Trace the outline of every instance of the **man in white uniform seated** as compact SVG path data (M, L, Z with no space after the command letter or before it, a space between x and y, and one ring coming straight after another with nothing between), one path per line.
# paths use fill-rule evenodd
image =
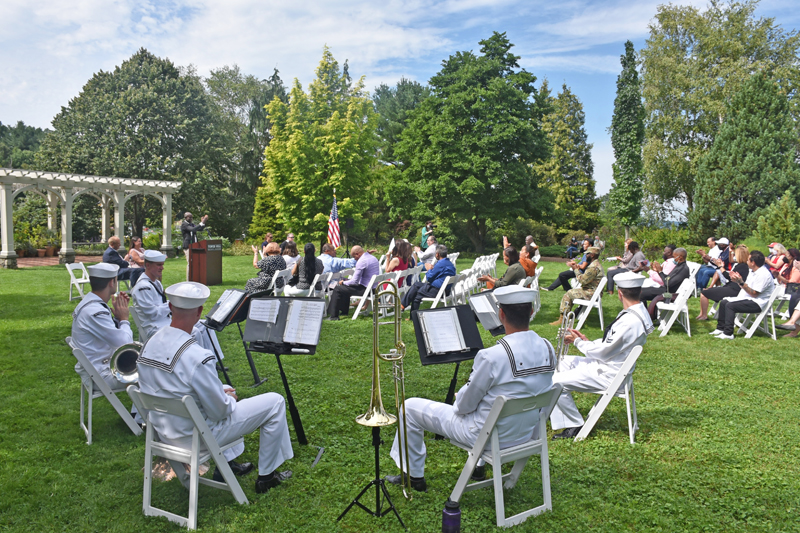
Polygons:
M474 444L497 396L502 395L510 399L532 397L546 392L552 388L555 365L555 351L550 343L528 328L535 291L517 286L508 286L497 289L493 293L500 304L499 317L508 334L495 345L479 351L475 358L469 380L459 391L454 405L418 398L410 398L405 403L409 458L404 463L411 477L411 487L418 491L425 491L427 487L424 477L426 449L423 437L425 429L468 446ZM536 430L545 431L546 420L541 424L538 410L502 418L497 424L501 446L506 447L526 442L534 436ZM402 430L398 429L391 451L391 456L400 467L400 448L405 449L401 441ZM386 477L387 481L398 485L402 481L400 475ZM472 475L476 478L484 477L481 464ZM402 415L398 423L402 424Z
M135 287L131 290L132 304L136 310L142 330L140 334L142 339L148 339L154 335L156 331L170 324L171 315L162 284L162 275L167 255L153 250L146 250L144 254L145 272L139 278ZM215 332L207 328L204 322L198 321L193 330L192 335L202 347L220 355L221 360L224 356Z
M112 390L124 389L127 385L119 382L112 374L109 363L112 355L120 346L134 342L129 322L128 295L122 291L116 298L112 297L117 291L117 275L119 268L116 264L100 263L87 268L92 292L85 295L72 314L73 321L71 335L73 345L82 351ZM85 382L91 378L78 362L74 369ZM131 411L137 423L143 423L134 406ZM112 299L113 311L107 304Z
M601 393L606 391L634 347L644 345L648 335L654 328L647 310L639 299L645 277L632 271L615 275L614 280L623 309L606 329L603 338L590 342L585 335L572 328L563 339L568 344L572 343L584 356L564 356L553 378L553 382L563 384L563 391L550 416L553 431L563 429L562 433L554 434L553 439L576 437L585 422L577 408L570 391L596 393Z
M200 346L190 333L203 312L203 305L211 293L205 285L192 282L182 282L165 289L172 315L170 326L159 329L145 346L138 360L139 388L144 393L163 398L180 399L187 394L193 397L216 439L222 446L260 428L260 439L258 469L259 475L255 485L256 493L263 493L290 477L292 471L278 472L278 467L293 456L286 416L284 398L277 393L267 393L239 401L234 390L220 381L215 368L213 354ZM149 418L160 439L169 444L187 448L191 447L193 424L190 420L168 414L151 412ZM222 452L236 475L245 475L253 469L252 463L239 464L233 460L244 452L244 445L240 444ZM224 481L217 468L214 473L214 480Z

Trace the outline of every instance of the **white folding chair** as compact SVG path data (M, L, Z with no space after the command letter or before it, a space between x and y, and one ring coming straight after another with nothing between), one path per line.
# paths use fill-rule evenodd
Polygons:
M455 267L457 261L460 254L460 252L455 252L457 253L448 253L448 258Z
M396 275L390 272L373 276L368 283L362 296L353 296L350 298L351 302L355 300L358 304L356 310L353 315L352 320L356 320L358 316L366 305L367 307L372 308L372 290L377 287L379 283L392 279Z
M80 299L84 296L83 289L83 285L89 284L89 275L83 263L79 262L80 263L67 263L65 265L70 276L69 301L76 299ZM81 297L73 297L73 288L76 288ZM76 271L80 271L80 276L76 278L75 273Z
M543 271L544 267L542 265L541 267L537 267L535 270L535 275L530 285L531 288L538 290L539 288L539 280L540 276Z
M459 276L447 276L444 280L438 291L436 296L432 298L428 297L422 298L421 302L432 302L430 309L438 307L439 303L443 303L446 308L447 304L447 300L448 296L446 294L447 288L454 286ZM451 293L452 295L453 290L451 287Z
M286 268L288 269L281 270L275 273L268 289L268 290L272 290L273 296L278 296L282 295L285 287L288 281L292 276L291 271L293 270L290 268ZM277 283L278 279L282 279L284 284L279 288L277 287Z
M137 307L134 302L133 304L129 306L129 313L130 317L135 325L137 329L138 335L138 342L145 343L148 339L145 331L142 327L138 312Z
M689 268L689 279L692 281L694 290L694 297L697 298L698 296L698 288L696 282L696 276L701 266L700 263L690 261L686 261L687 265Z
M775 313L773 310L773 305L777 298L783 296L785 289L785 285L777 285L770 296L768 303L760 313L739 314L739 320L737 320L737 326L739 326L738 333L746 332L745 337L747 339L751 338L757 330L760 330L775 340L777 339L775 327Z
M451 440L453 444L469 452L468 459L450 496L451 501L458 502L464 493L481 488L494 486L497 527L507 527L521 523L528 518L552 509L548 447L546 423L563 387L557 384L549 391L534 397L515 399L508 399L502 395L497 397L474 445L470 447ZM503 489L512 489L518 480L529 458L534 455L540 455L543 496L543 504L510 517L506 518ZM501 448L496 424L499 419L532 410L539 410L539 423L531 440L516 446ZM480 458L492 466L492 479L469 484L470 478ZM509 474L503 475L501 470L502 464L514 461L514 465Z
M71 337L64 339L72 349L73 354L81 366L90 377L81 376L80 425L86 436L88 445L92 444L92 425L93 399L105 397L133 433L138 436L142 434L142 430L128 410L115 394L125 390L124 385L117 388L111 389L88 359L84 353L73 345ZM88 397L88 404L85 408L84 395Z
M575 329L578 330L583 326L592 309L597 309L598 311L601 329L604 329L604 324L602 304L602 297L607 281L607 277L604 276L595 290L590 300L580 299L573 300L573 306L583 307L578 316L578 321Z
M635 444L635 432L639 429L632 376L635 369L635 364L642 352L642 346L635 346L632 350L607 390L600 393L600 397L590 411L580 431L574 440L578 441L583 440L589 435L613 397L623 397L626 402L630 443Z
M316 274L311 284L308 297L316 297L321 295L324 290L324 285L321 290L316 290L317 283L321 283L322 277L330 277L328 272L328 274Z
M186 418L193 422L192 445L191 450L161 442L151 423L147 421L144 471L143 510L145 516L162 516L191 530L197 529L197 515L199 484L230 491L238 503L243 504L249 503L235 475L223 455L223 451L243 442L242 437L223 446L219 445L191 395L184 396L181 400L160 398L140 392L138 388L131 384L128 388L128 394L145 409L145 414L154 411ZM154 507L151 503L152 481L152 459L154 455L167 459L183 485L189 490L189 507L188 518ZM198 466L212 458L226 482L220 482L201 477ZM186 472L184 464L190 465L190 472Z
M675 299L671 303L658 302L657 307L660 317L661 322L658 329L661 331L660 337L665 337L676 320L682 325L690 338L691 336L689 311L688 308L688 300L691 295L694 288L694 284L691 279L686 279L682 283L675 295Z

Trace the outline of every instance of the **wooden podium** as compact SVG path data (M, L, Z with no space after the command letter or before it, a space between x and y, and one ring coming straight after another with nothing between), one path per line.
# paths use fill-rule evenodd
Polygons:
M189 249L189 281L201 283L208 286L222 283L222 240L204 240L192 244Z

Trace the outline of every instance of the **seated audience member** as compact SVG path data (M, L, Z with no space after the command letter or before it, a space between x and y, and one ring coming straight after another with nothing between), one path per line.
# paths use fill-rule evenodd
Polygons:
M565 343L574 345L586 357L565 355L561 360L552 381L563 386L563 391L550 416L553 431L564 430L554 435L552 439L573 438L578 435L584 423L584 419L578 410L572 396L572 392L602 393L607 390L634 347L644 345L648 335L655 330L644 306L639 299L639 293L645 277L631 272L624 272L617 275L617 290L623 309L608 327L601 339L591 341L579 331L572 329L564 337Z
M707 242L709 249L708 253L707 253L699 249L695 252L701 256L702 265L696 275L696 283L698 288L701 289L705 288L712 277L716 270L716 265L712 264L712 260L718 258L722 251L717 245L716 238L712 237L708 237Z
M396 243L395 247L391 253L387 253L387 262L385 272L401 272L413 268L416 264L413 255L413 250L410 243L404 240ZM410 285L413 281L411 276L408 276L406 280L401 280L401 286L405 283Z
M131 238L132 246L128 253L128 266L131 268L144 268L144 255L145 251L142 246L142 238L135 236Z
M113 389L119 390L127 386L117 380L110 370L109 359L118 347L134 342L129 322L128 295L121 291L116 298L112 297L117 291L118 266L114 264L100 263L87 267L91 291L83 297L72 314L73 323L71 332L72 344L83 352L105 382ZM92 379L78 362L74 368L84 382ZM143 422L133 407L131 413L139 424ZM111 308L106 304L112 300L113 314Z
M390 455L400 468L400 451L408 448L408 458L402 462L407 471L385 477L387 481L399 485L406 476L410 476L410 486L417 491L426 491L425 466L427 453L424 438L425 430L435 433L468 446L474 445L497 397L502 395L509 399L524 398L540 395L552 389L552 378L556 363L552 344L529 328L529 318L532 313L532 301L536 292L519 287L510 286L499 289L495 292L499 305L499 318L508 334L495 345L477 352L469 379L456 395L454 405L420 398L406 399L404 416L398 417L399 424L406 423L406 428L398 427ZM528 410L500 419L496 425L501 448L526 442L540 431L545 431L546 420L539 420L539 410ZM479 477L485 473L485 466L478 466L472 476Z
M304 245L304 257L292 267L292 277L284 291L285 296L308 296L311 291L311 284L316 276L322 274L324 270L324 266L321 260L315 256L315 246L311 243ZM323 290L321 285L318 281L314 290Z
M721 277L724 272L730 271L735 262L735 251L736 247L726 238L722 238L717 241L718 246L721 248L724 246L719 258L713 260L712 264L717 268L711 279L710 287L721 286L726 284L728 278Z
M780 260L773 274L780 284L786 285L800 283L800 273L795 266L800 259L800 254L797 248L790 248L787 252Z
M436 247L438 243L436 239L433 235L429 235L427 240L428 246L424 251L420 247L415 247L414 250L419 259L418 264L424 265L426 270L430 270L435 262Z
M286 247L290 242L294 242L295 237L293 233L288 233L285 240L281 243L280 244L280 254L282 255L286 255Z
M591 246L586 251L586 257L589 265L582 274L576 274L576 278L580 286L579 288L569 289L562 298L559 311L560 313L559 319L549 325L561 325L565 316L571 311L574 299L591 299L600 283L604 274L602 266L598 260L600 252L598 248ZM573 263L573 271L578 271L578 266Z
M569 244L566 249L566 253L567 259L573 259L577 254L579 250L578 240L573 236Z
M455 267L447 257L448 252L446 246L442 245L437 245L436 250L436 263L431 270L428 271L425 282L418 281L414 283L402 297L401 304L403 310L410 307L412 311L419 309L423 298L435 298L445 279L449 276L454 276L456 272Z
M517 284L527 276L524 268L519 262L519 254L513 247L509 246L503 250L503 261L508 267L502 277L498 279L492 277L487 274L478 278L478 281L487 283L487 289Z
M259 249L262 253L262 254L266 255L265 247L273 240L273 234L269 232L265 234L264 239L261 244L259 248Z
M569 268L569 270L560 273L555 281L548 287L542 289L546 291L553 291L560 285L566 291L571 289L569 282L570 279L575 278L577 274L583 273L590 263L587 259L586 251L592 244L590 240L584 240L582 244L584 252L584 254L579 263L571 260L566 263Z
M745 283L737 272L731 272L731 281L741 288L739 295L733 298L726 298L721 301L717 315L717 328L710 334L720 339L733 339L736 313L760 313L768 303L770 297L775 286L774 280L769 270L765 265L765 257L761 251L752 251L747 263L751 271Z
M526 276L535 276L535 272L539 262L534 261L536 250L530 245L525 244L521 249L519 253L520 257L519 261L525 272Z
M350 297L357 296L363 296L366 289L366 285L371 281L372 277L380 274L380 269L378 260L359 246L354 246L351 250L350 254L356 260L355 271L352 277L347 280L342 280L335 287L331 294L330 300L327 311L328 315L328 320L339 320L339 314L347 315L350 305Z
M653 267L658 264L658 268L666 275L669 275L676 264L673 257L674 250L677 248L673 243L665 247L662 255L663 263L654 262ZM647 277L643 284L643 288L650 288L663 287L664 281L658 272L657 272L651 267L647 273Z
M784 268L785 264L784 258L787 258L789 254L785 247L779 243L772 243L769 245L770 253L769 258L765 258L765 264L771 272Z
M210 294L208 287L198 283L182 282L165 289L172 315L170 326L161 328L143 348L138 360L139 386L142 393L166 399L180 400L186 395L192 396L216 440L223 446L259 429L258 477L255 483L255 491L262 494L290 477L292 471L278 472L278 466L294 457L286 417L285 400L277 393L265 393L239 401L233 388L222 383L216 372L213 354L196 343L190 334L203 312L203 306ZM147 417L163 443L186 449L192 446L194 425L191 420L166 413L151 411ZM252 463L238 463L234 460L244 452L244 444L240 443L225 450L222 454L236 476L243 476L253 469ZM223 482L224 478L217 467L212 476L215 481Z
M608 294L613 294L614 290L614 284L613 277L624 272L630 272L639 273L647 268L648 262L645 256L641 251L638 243L631 240L627 245L627 249L624 255L620 259L619 265L615 268L609 270L607 274L608 280Z
M687 252L684 248L676 248L673 253L673 258L676 264L669 275L664 274L662 266L653 265L653 270L657 272L664 284L663 287L649 288L642 289L640 299L645 305L649 302L648 310L652 320L655 320L657 315L657 303L664 300L663 293L667 292L671 293L677 291L683 281L689 278L690 274L688 265L686 264Z
M319 257L324 266L324 273L336 273L347 269L354 268L356 264L356 260L352 258L340 258L336 257L336 249L331 243L327 243L322 246L322 253Z
M119 280L129 280L132 288L135 284L139 277L145 270L139 267L133 268L129 268L129 254L122 258L118 252L121 245L121 241L119 237L113 236L108 239L108 246L103 255L103 262L105 263L117 265L119 268L117 275Z
M262 292L268 290L271 284L274 274L279 271L287 268L284 258L280 254L280 247L277 243L273 242L267 245L265 257L259 261L258 249L254 246L251 247L254 253L253 260L253 267L259 269L258 276L247 281L245 291L249 293L253 293ZM279 289L283 287L283 280L281 279L276 281L276 287Z
M286 268L292 268L300 259L300 257L296 242L292 241L287 241L286 246L283 248L282 255L286 265Z
M734 297L739 293L740 289L738 285L730 282L730 271L724 271L721 278L725 280L725 284L719 287L713 287L701 290L700 301L701 313L695 318L701 321L709 319L707 315L710 300L718 302L727 297ZM736 262L733 271L737 272L744 282L746 280L750 271L747 263L749 256L749 251L747 247L742 245L737 248L734 255Z

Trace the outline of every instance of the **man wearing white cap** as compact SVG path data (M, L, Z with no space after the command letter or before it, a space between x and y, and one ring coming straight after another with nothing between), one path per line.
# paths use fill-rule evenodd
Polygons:
M109 363L111 355L120 346L134 342L129 322L128 297L124 292L113 298L117 290L117 275L119 268L116 264L100 263L87 268L92 291L84 296L77 306L72 315L73 320L71 336L73 345L82 351L112 389L124 388L126 384L121 384L112 374ZM91 379L89 374L77 363L75 369L84 381ZM141 424L141 418L137 417L135 407L131 412ZM106 303L112 299L113 311Z
M606 329L603 338L590 342L585 335L574 329L570 330L563 340L568 344L572 343L586 357L576 356L564 356L553 378L553 382L563 384L563 391L550 416L553 431L564 429L561 433L554 435L554 439L575 437L585 422L575 404L570 391L600 393L608 388L630 353L635 346L643 346L649 333L654 330L648 311L639 299L644 276L630 271L615 276L614 281L624 309Z
M145 272L131 291L132 303L138 317L140 329L140 337L143 342L151 337L160 329L171 324L171 314L162 283L162 276L165 262L167 258L165 254L152 250L146 250L144 254ZM202 347L220 355L220 359L224 357L215 332L207 328L204 322L200 321L194 326L192 334L195 339Z
M257 493L263 493L291 476L291 471L278 472L277 468L293 455L286 418L285 401L278 393L267 393L239 401L233 389L221 383L215 369L215 355L200 346L190 333L202 314L204 304L211 292L205 285L192 282L182 282L165 289L172 315L170 326L158 330L144 347L138 360L139 388L144 393L163 398L180 399L186 394L193 397L216 439L222 446L260 428L259 475L255 485ZM149 418L160 438L167 443L186 448L191 448L193 424L187 419L163 413L151 412ZM254 466L249 463L240 464L234 461L244 450L244 445L240 444L222 452L236 475L246 475ZM218 469L214 472L214 480L223 481L222 476Z
M550 343L529 329L529 319L533 311L532 304L536 291L514 285L498 288L493 293L500 304L499 317L508 334L494 346L481 350L476 355L468 382L459 390L454 405L418 398L411 398L405 401L405 414L407 422L408 457L404 464L409 471L402 474L411 475L411 487L418 491L425 491L427 486L424 476L426 449L423 436L426 430L470 446L474 444L497 396L502 395L509 399L530 397L544 393L552 388L555 365L555 351ZM537 426L541 428L538 410L510 416L497 422L501 444L510 446L530 440ZM398 428L391 451L391 456L400 467L400 456L402 428ZM401 484L401 475L385 477L390 483ZM480 465L472 476L481 478Z

